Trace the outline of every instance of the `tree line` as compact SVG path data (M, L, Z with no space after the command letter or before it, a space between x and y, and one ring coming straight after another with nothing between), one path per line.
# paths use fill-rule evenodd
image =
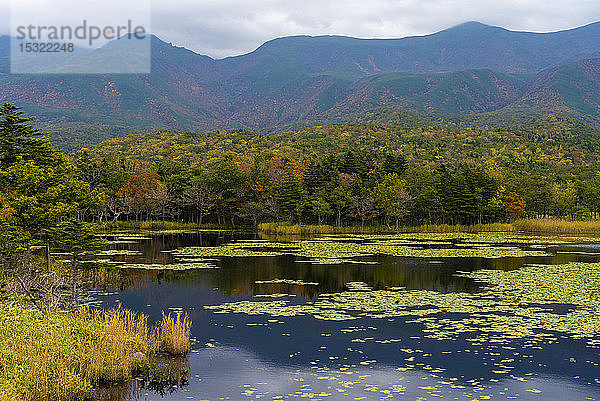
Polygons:
M234 156L194 165L165 160L155 161L93 159L87 152L81 152L75 161L81 179L105 194L104 208L89 211L85 218L97 220L138 220L157 219L236 226L253 225L267 221L284 221L290 223L344 225L385 225L389 226L427 224L470 224L509 221L521 217L552 216L586 218L596 217L600 204L600 176L553 183L545 178L523 173L503 173L468 163L439 164L409 164L402 154L347 151L343 153L308 158L274 155Z

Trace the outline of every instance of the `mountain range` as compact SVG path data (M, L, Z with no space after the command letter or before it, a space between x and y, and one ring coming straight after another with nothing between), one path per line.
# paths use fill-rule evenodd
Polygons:
M365 113L376 108L400 109L429 115L540 114L551 111L565 113L595 128L600 128L600 22L573 29L549 33L518 32L474 22L470 22L430 35L397 39L361 39L339 36L293 36L270 40L249 54L221 59L214 59L165 42L153 36L151 40L151 74L100 75L50 74L20 75L8 74L10 38L0 36L0 102L11 102L38 116L40 127L49 131L51 140L61 148L70 150L129 133L157 129L200 131L229 128L243 128L261 132L271 132L295 126L349 121L364 118ZM81 54L80 63L90 63L106 58L126 60L133 50L117 40L93 52Z

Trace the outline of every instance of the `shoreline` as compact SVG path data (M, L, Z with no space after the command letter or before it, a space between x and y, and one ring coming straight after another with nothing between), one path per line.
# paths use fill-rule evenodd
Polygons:
M430 224L415 226L399 226L398 228L385 226L343 226L339 227L328 225L300 224L292 224L281 222L271 222L261 223L255 228L248 226L233 227L224 225L204 224L200 226L196 223L186 223L167 221L123 221L94 223L94 230L105 233L136 230L152 232L187 231L191 232L240 231L253 231L263 234L292 235L339 234L384 234L407 233L442 233L463 232L468 233L487 232L537 234L600 234L600 220L570 220L551 218L542 218L538 219L524 219L516 220L510 223L490 223L470 225Z

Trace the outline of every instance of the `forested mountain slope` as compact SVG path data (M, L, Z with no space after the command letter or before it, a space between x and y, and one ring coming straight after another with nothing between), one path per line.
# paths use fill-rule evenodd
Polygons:
M298 36L275 39L244 55L216 60L152 37L152 73L143 75L8 75L8 37L0 38L0 100L25 106L26 111L37 115L41 126L51 131L51 139L63 149L73 149L115 136L154 129L203 131L216 129L243 128L261 132L273 132L291 124L307 125L346 121L349 115L382 106L428 113L473 114L503 110L516 115L528 110L565 112L594 125L598 124L598 95L600 43L600 22L569 30L545 34L513 31L471 22L430 35L397 39L361 39L333 36ZM117 41L93 52L81 54L81 62L122 55L125 60L131 52L127 45Z

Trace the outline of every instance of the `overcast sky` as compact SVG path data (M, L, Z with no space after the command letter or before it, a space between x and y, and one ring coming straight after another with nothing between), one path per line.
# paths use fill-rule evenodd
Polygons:
M560 30L583 25L600 20L600 6L597 0L337 0L153 0L152 5L152 31L163 40L187 47L199 53L218 58L246 53L253 50L266 41L277 37L300 34L336 34L367 38L392 38L432 33L464 22L474 20L511 29L542 32ZM30 5L41 14L60 16L65 14L62 7L57 7L56 0L29 0ZM5 35L10 29L9 14L10 0L0 0L0 32ZM128 7L147 8L149 3L144 0L126 0ZM99 4L99 0L67 0L79 4ZM104 7L107 19L116 13L108 7ZM13 0L23 4L24 0Z

